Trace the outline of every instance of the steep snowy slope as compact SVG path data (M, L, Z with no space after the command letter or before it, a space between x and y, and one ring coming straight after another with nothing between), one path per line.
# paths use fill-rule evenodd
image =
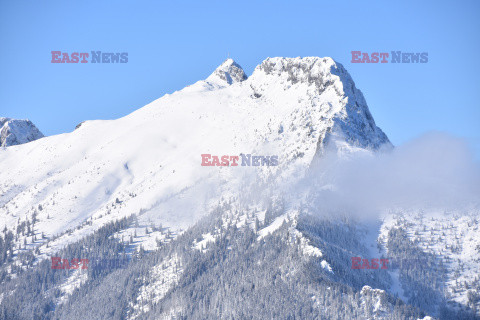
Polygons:
M42 138L44 136L36 127L30 120L20 120L0 117L0 147L5 147L9 146L22 144Z
M376 126L363 97L344 68L330 58L270 58L261 63L248 79L234 60L228 59L208 78L182 90L163 97L121 119L110 121L87 121L73 132L45 138L28 144L0 150L0 219L11 231L21 223L36 216L35 232L50 237L72 231L51 242L49 248L41 247L40 252L47 255L67 243L92 232L107 222L133 213L138 214L142 225L161 224L175 231L189 227L223 197L227 198L241 188L246 178L281 181L300 179L316 155L323 152L327 140L341 148L359 148L376 149L389 142L384 133ZM201 154L219 155L249 154L263 156L278 155L279 166L241 167L201 167ZM47 239L32 239L20 236L17 243L27 243L27 247L40 246Z

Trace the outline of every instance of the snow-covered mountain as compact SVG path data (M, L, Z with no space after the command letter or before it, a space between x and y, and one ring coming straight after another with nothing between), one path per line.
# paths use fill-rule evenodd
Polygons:
M437 291L444 279L435 278L435 287L426 286L414 267L407 275L389 270L357 272L351 269L350 257L389 254L399 257L403 254L392 249L402 235L390 218L372 228L338 215L327 219L318 217L322 202L317 192L330 192L336 187L320 182L311 185L303 182L319 177L313 170L329 150L342 157L388 151L393 147L387 137L376 125L363 96L344 67L330 58L307 57L303 58L267 58L248 76L232 58L225 61L208 77L179 91L167 95L120 119L87 121L70 133L47 137L30 143L0 150L0 219L12 236L5 248L12 248L5 259L10 273L15 273L14 266L42 274L53 272L47 267L51 256L77 254L95 258L121 254L133 260L127 270L109 270L86 275L79 270L70 271L52 284L41 284L47 294L31 303L34 307L49 305L40 314L59 317L70 315L93 319L124 317L134 319L186 317L191 318L243 318L255 314L260 318L331 316L338 313L351 318L408 318L441 314L440 307L444 301ZM278 158L278 165L201 166L203 153L220 157L247 155ZM21 285L24 274L17 270L18 283L7 283L0 290L1 312L13 311L6 288L21 290L25 296L35 295ZM454 300L465 306L467 293L476 306L475 278L468 271L469 287ZM413 240L404 245L420 255L428 253ZM234 306L241 302L251 305L252 313L244 313ZM431 298L419 301L418 296L428 291ZM270 300L276 304L271 311L264 304ZM479 261L470 261L471 267L479 266ZM101 297L99 301L90 301L88 297ZM90 303L99 306L84 309ZM209 293L195 300L191 297Z
M30 120L22 120L0 117L0 147L5 147L9 146L22 144L36 140L45 137Z
M329 58L272 58L261 63L248 79L239 66L230 59L226 61L205 80L159 99L123 118L111 121L88 121L71 133L48 137L27 145L0 151L0 213L6 224L13 229L18 222L26 219L36 210L38 214L38 229L50 237L65 231L87 221L96 221L93 225L78 230L68 237L76 240L75 234L85 235L114 218L119 218L141 212L142 220L165 224L175 230L188 227L209 211L208 200L217 200L236 187L239 180L231 178L245 174L255 175L260 170L265 177L283 172L279 179L301 178L317 154L322 152L326 141L332 140L339 145L375 149L389 142L386 136L375 124L361 93L343 67ZM201 167L201 154L207 153L220 156L246 154L279 156L279 167Z

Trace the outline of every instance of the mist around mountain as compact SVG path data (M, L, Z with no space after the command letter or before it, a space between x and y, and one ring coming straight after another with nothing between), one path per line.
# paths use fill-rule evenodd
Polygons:
M233 59L227 59L208 77L172 94L168 94L121 119L85 121L71 133L43 138L17 147L0 149L0 216L5 226L0 239L0 319L272 319L474 319L480 317L480 232L478 228L480 170L463 141L438 132L395 148L376 124L363 95L343 66L330 58L307 57L303 58L267 58L248 76ZM239 157L239 165L202 166L203 155ZM387 268L371 268L373 259L389 259ZM89 259L88 268L71 268L76 259ZM368 259L365 268L353 268L353 258ZM52 258L60 258L63 269L52 268ZM258 159L242 166L245 154ZM278 165L269 165L270 156L278 156Z

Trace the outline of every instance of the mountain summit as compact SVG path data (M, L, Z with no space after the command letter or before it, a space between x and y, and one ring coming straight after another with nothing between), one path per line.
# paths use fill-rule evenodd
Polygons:
M317 116L313 122L327 124L322 140L324 146L333 137L341 136L341 140L345 140L351 144L364 148L377 149L383 145L391 145L389 140L381 129L377 127L361 91L357 89L353 80L344 67L339 63L328 57L281 58L277 57L264 60L254 71L248 81L255 90L257 95L266 95L272 99L285 95L282 99L288 99L291 94L300 93L297 101L311 117Z
M45 137L30 120L20 120L0 117L0 146L3 147L22 144L36 140Z
M236 63L232 58L228 58L205 80L209 82L220 83L226 83L230 85L234 83L241 82L247 79L247 77L244 71L241 66Z

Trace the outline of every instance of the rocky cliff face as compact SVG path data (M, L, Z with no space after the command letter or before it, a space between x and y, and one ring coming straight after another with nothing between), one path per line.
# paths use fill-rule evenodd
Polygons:
M383 145L390 145L389 140L381 129L377 127L361 91L357 89L353 80L344 67L330 58L306 57L304 58L268 58L257 67L250 79L254 87L268 95L277 94L273 87L288 92L303 87L303 95L300 99L306 104L305 108L309 113L318 117L315 122L325 124L319 147L324 147L333 137L339 137L353 146L372 149L377 149Z
M5 147L22 144L36 140L45 137L30 120L20 120L0 117L0 146Z

